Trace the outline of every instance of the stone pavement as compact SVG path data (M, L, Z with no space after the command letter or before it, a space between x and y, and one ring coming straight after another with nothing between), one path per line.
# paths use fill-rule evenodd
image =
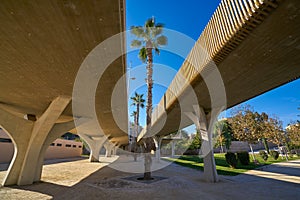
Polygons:
M108 164L116 159L121 160L124 166L125 160L129 163L133 162L131 157L121 156L121 158L113 157L108 160L101 158L102 163L89 163L87 159L46 165L45 164L42 178L43 182L27 186L22 186L4 187L0 188L0 199L99 199L103 200L120 199L124 200L128 199L132 200L147 199L228 199L253 199L257 200L262 199L300 199L300 172L299 168L300 164L300 160L263 167L261 170L252 170L244 174L233 177L221 176L221 181L218 183L205 183L202 179L202 172L174 164L168 165L161 169L153 172L153 176L158 177L157 181L147 183L136 181L136 176L141 176L141 174L136 174L120 171L109 167ZM276 176L265 175L266 171L270 173L276 173ZM278 174L282 174L279 181ZM141 157L137 164L142 162Z

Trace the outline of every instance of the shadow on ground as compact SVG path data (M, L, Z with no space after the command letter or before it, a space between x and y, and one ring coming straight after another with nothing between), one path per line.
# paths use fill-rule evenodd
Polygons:
M172 164L162 169L154 172L152 176L163 177L165 178L150 184L125 179L139 175L129 173L121 172L106 166L94 172L76 184L70 187L46 182L41 182L28 186L21 186L5 187L0 189L0 193L2 197L2 199L9 199L10 190L18 189L18 194L14 195L19 195L26 191L34 192L30 197L35 200L36 193L49 195L38 199L104 199L120 199L124 200L129 199L183 199L254 199L300 199L300 190L299 183L293 183L277 180L270 178L259 177L251 174L245 174L232 177L224 176L220 176L221 180L219 183L205 183L202 178L202 172L198 170L183 167L175 164ZM296 173L291 168L291 173L286 172L285 174L300 176L300 172ZM277 169L286 171L288 169L281 167ZM8 191L3 195L1 192L3 189ZM270 166L264 170L272 169ZM69 162L71 168L73 162ZM81 170L84 170L83 165ZM296 161L294 165L298 164Z

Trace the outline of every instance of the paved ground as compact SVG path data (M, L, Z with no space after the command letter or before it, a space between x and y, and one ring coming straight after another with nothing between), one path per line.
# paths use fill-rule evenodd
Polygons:
M136 181L136 174L120 171L107 166L107 165L118 157L109 158L109 160L102 158L103 163L88 163L87 159L45 165L42 178L43 182L27 186L2 187L0 190L0 199L99 199L103 200L110 199L134 200L145 199L208 199L253 199L257 200L262 199L300 199L300 160L263 167L261 170L252 170L245 174L233 177L221 176L221 181L215 184L203 182L201 178L202 172L193 169L185 168L175 164L168 165L164 162L161 163L166 167L152 173L157 179L148 184ZM132 163L132 159L126 156L118 159L119 162L126 163ZM142 164L141 159L133 165Z

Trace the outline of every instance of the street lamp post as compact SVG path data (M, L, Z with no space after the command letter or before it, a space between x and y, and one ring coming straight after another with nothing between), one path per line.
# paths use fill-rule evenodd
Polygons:
M127 93L128 102L129 100L129 96L130 84L130 80L135 80L135 77L131 77L130 72L132 68L132 63L130 60L130 65L131 66L127 67ZM129 143L129 150L131 150L132 146L132 144L133 140L132 142L133 137L131 131L131 127L130 120L128 117L128 127Z

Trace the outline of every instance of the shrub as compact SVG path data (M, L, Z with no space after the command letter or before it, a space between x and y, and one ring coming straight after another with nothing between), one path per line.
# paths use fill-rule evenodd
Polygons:
M263 150L260 150L259 153L260 156L262 156L267 153Z
M279 154L278 151L272 150L271 149L270 154L273 158L275 160L277 160L279 158Z
M188 149L182 154L185 155L199 155L199 149Z
M259 155L262 157L264 161L267 161L268 157L268 155L264 150L260 150L262 151L259 151Z
M292 153L288 153L289 158L293 158L294 154Z
M226 161L229 165L230 167L235 168L236 168L237 164L238 161L235 153L229 152L225 154Z
M241 164L244 165L249 165L250 161L249 153L246 151L242 151L244 152L239 152L237 153L237 157Z

